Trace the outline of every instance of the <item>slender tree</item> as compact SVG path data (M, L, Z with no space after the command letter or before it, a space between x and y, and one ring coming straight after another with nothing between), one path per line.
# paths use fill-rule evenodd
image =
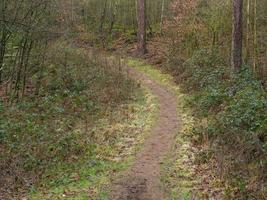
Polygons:
M138 1L137 6L138 12L138 52L140 55L144 55L147 51L146 46L146 0L136 0Z
M165 4L165 0L162 0L162 9L161 7L162 11L161 9L161 15L160 28L160 33L163 34L163 26L164 12Z
M243 16L242 12L243 6L243 0L233 0L233 9L232 28L232 59L231 57L232 63L232 67L234 71L238 71L241 67L242 63L242 39L243 35L242 24Z
M100 24L99 31L102 35L103 32L103 28L106 16L107 6L107 2L109 1L105 0L103 10L101 14Z
M247 14L246 18L247 16L246 34L246 63L248 63L250 56L250 0L247 0Z
M254 28L253 33L254 31L253 36L253 68L255 72L257 65L256 67L257 63L257 0L254 0L254 25L253 30Z

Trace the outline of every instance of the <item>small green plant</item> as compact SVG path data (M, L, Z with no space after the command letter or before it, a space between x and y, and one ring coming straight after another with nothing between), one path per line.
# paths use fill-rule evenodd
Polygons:
M238 191L244 195L251 194L248 190L250 184L253 184L253 180L260 179L264 175L260 173L266 166L266 162L263 161L266 156L266 134L267 130L266 126L267 122L267 95L260 81L256 77L253 71L247 66L243 66L239 73L231 74L228 67L223 67L223 61L220 56L216 51L204 50L196 50L192 57L182 64L178 66L169 68L175 76L175 78L181 85L183 91L189 93L186 104L193 110L197 121L192 129L188 130L191 137L195 144L201 145L205 143L205 150L197 155L196 159L197 163L207 163L211 160L216 159L218 171L216 171L220 176L225 178L233 188L238 187ZM170 59L170 67L177 62ZM253 170L253 173L245 174L245 170ZM246 186L237 184L236 179L241 183L246 183ZM228 189L233 193L234 190ZM207 143L209 146L207 150Z
M103 60L88 57L87 51L73 47L65 42L59 41L49 49L51 54L43 73L38 94L28 94L18 103L11 105L0 102L0 168L4 170L0 173L8 180L3 187L8 187L15 193L16 188L30 189L31 193L28 198L35 199L62 199L65 194L67 198L83 199L89 188L93 199L97 199L98 195L105 193L111 174L125 169L130 159L126 159L121 153L132 155L137 143L124 142L125 138L133 137L140 142L146 128L152 123L155 109L153 99L149 92L143 90L131 79L126 76L124 71L120 69L116 64L107 66ZM38 76L31 81L38 81ZM17 177L22 177L18 181Z

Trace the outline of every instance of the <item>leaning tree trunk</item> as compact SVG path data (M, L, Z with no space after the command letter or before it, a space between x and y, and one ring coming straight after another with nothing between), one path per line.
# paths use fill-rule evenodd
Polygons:
M144 55L147 51L146 46L146 0L138 0L138 7L137 5L138 13L138 52L140 55Z
M6 45L4 40L2 39L0 42L0 85L2 82L2 77L3 67L4 61L5 51Z
M232 31L232 67L234 71L239 71L242 65L242 39L243 35L242 24L242 19L243 15L242 14L243 4L243 0L233 0L233 17L232 26L233 24Z

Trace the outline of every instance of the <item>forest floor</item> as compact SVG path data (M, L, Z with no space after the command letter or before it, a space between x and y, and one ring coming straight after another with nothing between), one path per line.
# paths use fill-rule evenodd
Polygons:
M113 45L111 53L115 59L119 59L124 58L122 64L130 72L130 76L140 82L146 88L148 88L158 101L159 112L157 122L150 130L150 135L144 143L143 141L143 147L135 157L134 162L126 171L115 176L115 179L109 187L110 194L109 199L116 200L120 199L125 200L155 200L170 199L174 200L187 199L223 199L223 193L224 189L212 173L211 166L200 164L195 161L197 152L200 151L199 147L195 146L188 135L195 123L193 115L186 104L187 95L183 94L174 79L162 66L165 62L167 49L166 46L166 41L159 38L155 38L148 43L149 53L140 59L136 59L136 48L134 44L129 44L123 47L123 41ZM82 41L77 42L82 46L88 46L86 42Z
M110 199L115 200L160 200L165 199L163 189L160 182L161 176L161 165L163 162L165 157L171 150L173 144L176 131L179 127L176 105L177 105L175 96L164 86L157 83L143 73L133 68L129 68L130 75L142 83L140 84L150 89L155 96L157 97L159 105L159 116L157 122L154 127L152 127L150 135L144 143L143 148L137 155L133 166L125 173L123 177L116 182L113 187L113 191L110 196Z
M181 93L179 86L175 83L172 76L160 70L158 65L161 65L163 56L156 56L156 51L151 51L145 58L141 60L131 57L131 48L129 54L118 52L112 52L112 56L106 52L100 52L82 42L81 43L76 41L71 48L81 48L88 52L87 58L96 57L109 66L119 65L127 75L139 82L144 93L137 93L137 99L144 99L140 101L136 100L130 119L120 122L120 129L114 128L114 124L110 124L106 127L99 124L102 128L97 131L96 135L100 135L108 129L113 129L111 135L119 135L115 144L111 146L107 143L99 144L100 151L96 151L97 161L93 166L87 164L89 158L85 159L84 165L77 164L77 169L66 169L80 176L74 180L72 176L65 175L63 180L55 184L49 184L49 180L43 180L45 187L36 188L28 198L34 200L45 199L49 200L56 199L84 200L88 199L134 200L193 199L222 199L210 191L213 188L211 175L206 168L202 170L194 164L194 156L197 149L194 148L184 130L190 128L194 122L184 106L184 99L185 95ZM198 192L203 193L203 191L215 198L198 198ZM129 109L118 113L115 117L126 113L129 117ZM200 178L204 173L206 184Z

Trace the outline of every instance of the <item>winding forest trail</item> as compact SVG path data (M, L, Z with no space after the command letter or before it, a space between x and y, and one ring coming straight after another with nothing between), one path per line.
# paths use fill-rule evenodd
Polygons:
M174 136L176 131L179 127L177 112L177 104L175 96L163 86L150 79L149 77L133 68L129 68L130 75L139 81L140 81L143 86L148 87L157 98L159 105L159 116L157 122L151 130L150 135L144 143L142 150L137 155L133 166L124 174L123 178L114 183L111 194L109 198L111 200L164 200L164 191L161 186L160 180L161 174L161 165L165 156L170 152L174 141Z

